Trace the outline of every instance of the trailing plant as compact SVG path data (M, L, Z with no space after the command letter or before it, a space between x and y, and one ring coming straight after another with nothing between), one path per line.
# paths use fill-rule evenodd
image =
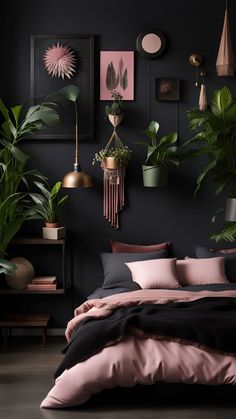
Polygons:
M111 105L109 106L110 105L105 106L105 112L106 118L109 114L114 115L121 115L124 111L124 105L123 100L122 102L123 97L120 93L114 90L111 93L111 98L113 101Z
M56 182L50 190L50 188L47 182L42 183L35 180L35 184L41 193L31 193L29 194L36 205L34 210L38 217L44 220L49 223L57 223L59 220L61 207L65 202L68 198L68 195L66 195L61 198L59 197L59 193L62 185L60 181Z
M226 87L223 88L214 92L212 96L209 108L203 112L197 109L194 109L187 112L190 130L196 133L192 139L184 144L181 148L182 153L181 160L187 160L196 157L203 156L207 156L207 163L202 169L197 179L197 186L195 191L195 195L203 183L210 176L215 185L215 196L226 190L231 197L236 197L236 99L232 97L230 90ZM188 148L192 143L196 143L199 147L192 149Z
M150 166L165 166L169 162L178 165L179 161L177 157L177 146L175 145L177 141L177 137L178 137L176 132L170 133L166 135L159 139L158 140L157 134L159 130L159 123L153 120L150 123L147 129L142 132L148 137L148 141L139 141L134 143L147 147L147 156L145 161L145 165Z
M132 155L132 150L128 148L130 147L124 146L122 147L111 147L103 149L96 153L93 160L93 164L98 161L100 162L106 157L112 157L123 167L127 166L130 160Z

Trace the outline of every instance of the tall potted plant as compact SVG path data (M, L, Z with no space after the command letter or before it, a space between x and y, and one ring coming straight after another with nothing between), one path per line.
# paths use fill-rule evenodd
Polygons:
M30 187L29 179L32 177L42 181L46 178L35 169L27 170L27 163L30 156L23 151L19 144L25 137L31 134L42 130L59 122L59 115L56 109L56 105L55 101L60 101L61 97L67 98L73 89L77 89L77 86L69 86L44 98L39 104L29 107L25 110L26 104L17 105L8 109L0 98L0 113L3 119L0 132L1 136L0 141L0 272L8 272L12 270L12 265L6 260L8 244L20 229L25 221L37 217L27 192L22 192L23 183L28 191Z
M159 123L153 120L150 123L147 129L143 131L147 137L149 141L139 141L135 143L143 145L147 148L147 156L145 162L142 166L143 178L143 183L145 187L163 187L167 185L168 181L168 163L172 163L178 166L179 161L176 156L177 150L177 146L175 145L177 141L177 132L170 133L158 139L157 135L159 130Z
M227 200L225 217L226 221L236 221L236 212L233 211L236 209L236 100L226 86L213 93L211 100L210 106L203 112L197 109L188 111L189 129L195 133L193 138L182 146L180 157L183 161L195 157L203 156L207 157L207 162L203 167L197 179L197 186L195 191L195 195L202 184L207 178L211 178L215 186L214 191L216 196L226 192L228 196ZM232 226L231 223L224 225L224 237L227 238L227 231L230 230L230 238L236 238L236 227L232 237ZM189 149L192 143L196 143L199 147Z

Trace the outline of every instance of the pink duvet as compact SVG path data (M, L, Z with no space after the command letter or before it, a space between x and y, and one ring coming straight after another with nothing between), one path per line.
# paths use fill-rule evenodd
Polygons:
M135 336L126 336L122 341L105 348L97 354L65 371L57 379L54 386L43 401L40 407L49 408L63 408L83 404L94 394L106 389L118 386L129 387L138 384L152 384L156 381L174 383L179 382L183 383L216 385L227 384L236 384L236 357L215 354L191 345L168 341L149 338L139 338ZM236 291L224 291L220 292L208 291L191 292L168 290L141 290L133 292L119 294L99 300L91 300L87 301L75 310L75 316L68 324L66 332L67 339L69 339L74 328L85 316L105 317L118 307L136 304L155 303L165 303L171 301L188 301L208 296L225 296L236 297Z

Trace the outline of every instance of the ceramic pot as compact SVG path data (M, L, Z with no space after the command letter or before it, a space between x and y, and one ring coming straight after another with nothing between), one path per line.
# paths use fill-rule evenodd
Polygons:
M226 201L225 214L225 221L234 222L236 221L236 198L228 197Z
M57 222L53 223L49 223L45 221L45 226L48 228L58 228L59 227L59 223Z
M12 259L9 261L16 265L16 268L12 275L6 275L5 278L8 285L11 288L18 290L24 289L30 283L34 277L34 270L33 266L30 261L22 257L16 257Z
M164 166L150 166L142 165L143 177L143 183L145 187L163 187L167 185L168 183L168 169Z
M119 162L116 161L114 157L104 157L104 159L102 161L102 167L106 169L119 169L120 167L120 166Z

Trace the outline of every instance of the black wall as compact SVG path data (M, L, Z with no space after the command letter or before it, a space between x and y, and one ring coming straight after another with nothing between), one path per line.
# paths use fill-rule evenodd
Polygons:
M132 143L141 136L140 131L145 128L151 119L159 120L161 134L175 130L179 132L180 144L191 136L187 126L186 110L197 105L199 92L194 86L195 70L188 64L188 57L193 51L202 54L204 58L204 69L207 73L208 97L217 88L226 85L236 94L235 78L216 78L215 64L224 17L224 0L199 0L195 2L187 0L149 0L140 4L132 0L121 0L117 3L105 0L67 0L66 2L51 0L37 2L30 0L23 0L13 5L9 2L2 8L1 19L2 34L1 41L1 97L10 104L20 103L30 97L30 33L42 33L95 34L95 140L81 143L80 150L83 169L92 175L96 186L88 190L69 190L70 199L64 210L63 221L73 237L74 249L75 304L79 303L96 287L102 284L102 271L99 258L99 251L110 251L108 239L112 238L121 241L133 243L156 243L171 240L177 258L192 255L195 242L207 244L210 233L220 225L213 228L209 220L215 209L223 205L224 199L215 199L210 184L204 186L194 200L193 196L196 177L203 162L191 161L179 169L171 168L169 186L164 189L146 188L142 187L141 164L145 156L146 150ZM99 50L135 50L135 41L138 33L154 27L164 32L167 39L167 51L159 58L150 62L150 81L148 86L148 62L135 52L135 101L126 103L125 119L119 131L121 137L133 150L133 159L127 170L126 185L126 204L121 216L121 228L116 232L102 216L102 170L91 165L94 153L105 144L111 132L111 126L104 118L104 102L99 102ZM44 141L35 141L25 144L25 148L40 160L31 161L31 166L36 167L49 178L51 183L61 178L72 167L74 146L72 142ZM155 77L172 77L181 79L182 99L179 103L164 103L155 101ZM233 24L236 18L236 4L231 0L229 3L232 27L232 36L236 54L236 30ZM42 225L36 224L29 227L35 232ZM148 97L149 93L151 102L150 114L148 114Z

